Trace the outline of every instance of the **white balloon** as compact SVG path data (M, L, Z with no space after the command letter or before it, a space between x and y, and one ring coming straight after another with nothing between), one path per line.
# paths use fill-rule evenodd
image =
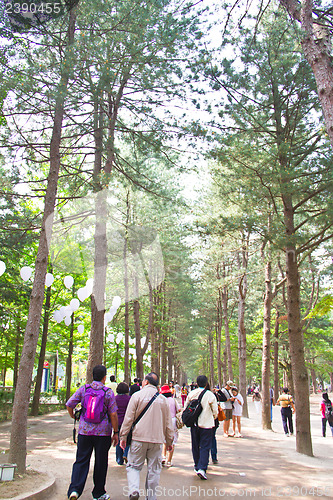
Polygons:
M121 298L120 296L116 296L113 298L112 305L113 306L117 309L121 304Z
M79 307L80 305L80 301L78 299L74 298L70 301L70 306L72 311L76 311Z
M51 273L47 273L46 276L45 281L45 285L46 287L50 287L53 283L54 281L54 277Z
M115 342L114 341L114 334L109 334L107 338L107 340L111 343Z
M25 281L28 281L30 278L32 274L32 269L30 267L26 266L25 266L21 268L20 273L21 278Z
M116 313L117 309L116 307L112 305L110 309L110 313L113 315Z
M56 322L59 323L63 320L63 316L59 310L57 310L53 313L53 317Z
M5 272L6 268L6 266L4 262L2 261L0 261L0 276Z
M73 313L73 311L70 305L67 306L66 305L64 309L65 317L71 317Z
M92 292L93 286L93 279L91 278L87 280L86 283L85 287L89 290L91 290Z
M65 276L64 281L65 287L69 289L70 288L73 286L74 281L73 277L68 275L69 276Z
M88 298L88 296L86 288L84 287L85 288L81 288L77 290L77 295L80 301L82 302Z
M122 333L118 333L116 338L116 342L117 344L120 343L123 338L123 334Z
M80 324L82 325L78 325L78 329L77 327L78 333L82 334L83 332L84 334L84 325Z
M112 315L110 312L107 312L104 316L104 321L107 323L109 323L112 319L113 316Z
M64 321L66 326L69 326L71 323L71 318L68 316L66 316Z

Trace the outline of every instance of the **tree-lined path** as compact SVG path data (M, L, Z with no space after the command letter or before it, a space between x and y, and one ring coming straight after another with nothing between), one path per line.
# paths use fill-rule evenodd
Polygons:
M285 438L283 434L279 408L274 408L273 423L273 431L262 431L251 400L249 400L250 419L243 419L244 439L222 438L221 429L217 433L219 465L209 466L207 481L200 481L193 472L189 432L186 428L181 431L174 458L174 466L169 469L163 469L160 482L161 498L188 498L197 499L206 497L215 498L309 498L333 498L333 487L331 483L331 472L333 468L333 439L329 436L325 439L321 437L320 428L321 423L317 411L319 399L314 396L311 400L311 419L315 458L306 457L295 452L293 438ZM56 477L56 490L48 500L61 500L65 498L76 446L71 443L72 423L65 411L52 415L29 419L28 442L28 465L41 471L50 472ZM127 484L125 467L116 465L113 448L110 455L107 490L113 500L125 498ZM0 449L8 447L9 424L1 424L0 429ZM82 500L91 500L92 472L90 472Z
M93 366L102 362L115 377L128 383L152 370L158 374L162 385L173 380L182 385L205 373L212 387L233 379L245 401L243 413L247 417L246 392L253 383L261 389L263 405L261 428L270 430L270 386L277 398L282 387L288 385L296 406L295 450L310 457L313 453L308 395L319 387L333 389L332 286L333 192L333 81L332 56L333 14L330 0L286 0L261 2L205 0L73 0L60 12L41 13L45 2L35 11L35 2L15 2L0 2L0 315L0 408L5 408L1 419L12 417L9 461L15 463L20 473L26 469L28 415L39 415L41 403L55 395L63 404L78 385L91 380Z

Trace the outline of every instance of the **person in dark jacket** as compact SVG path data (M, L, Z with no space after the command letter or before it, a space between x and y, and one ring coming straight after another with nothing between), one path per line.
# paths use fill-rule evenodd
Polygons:
M126 411L130 398L129 391L129 387L127 383L123 382L118 384L116 390L117 394L115 398L117 406L118 423L119 431L123 422ZM116 460L119 465L127 464L127 456L129 447L126 447L124 451L118 442L116 449Z

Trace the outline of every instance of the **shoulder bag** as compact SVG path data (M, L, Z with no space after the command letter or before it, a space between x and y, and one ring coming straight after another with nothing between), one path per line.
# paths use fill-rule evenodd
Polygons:
M126 442L126 446L130 446L132 440L132 436L133 430L135 426L141 419L144 415L148 409L154 401L159 395L159 394L158 390L151 399L146 406L139 415L134 421L127 436Z

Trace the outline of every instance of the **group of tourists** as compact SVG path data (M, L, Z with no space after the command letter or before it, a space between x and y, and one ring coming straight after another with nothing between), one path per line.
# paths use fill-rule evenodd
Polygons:
M162 466L171 467L179 430L184 423L190 427L192 452L195 474L202 480L207 480L207 471L210 455L214 465L218 463L217 452L216 431L223 420L223 437L241 437L241 418L244 401L233 381L228 380L223 388L215 387L211 390L206 375L201 375L189 387L184 384L176 389L172 381L159 387L159 377L154 371L145 376L143 381L136 378L131 386L124 382L117 384L114 376L110 377L111 387L106 387L106 367L98 364L93 370L93 382L79 388L66 404L70 416L79 421L78 437L76 458L72 471L71 481L68 491L68 500L77 500L83 492L88 474L92 452L95 452L92 495L94 500L109 500L110 496L106 492L105 487L108 464L108 453L112 444L116 449L116 460L119 465L126 464L129 500L139 500L140 482L140 472L147 461L146 490L146 499L156 500L156 490L159 483ZM295 411L294 402L286 387L276 403L280 405L283 427L286 435L293 435L292 415ZM329 423L333 436L333 421L326 411L333 406L325 392L321 404L323 437L326 435L326 424ZM186 423L186 417L192 413L196 416L194 425ZM176 400L181 396L182 406ZM81 403L80 414L76 408ZM255 398L256 391L252 391Z
M199 398L201 411L194 425L190 429L195 474L201 479L205 481L210 454L214 464L218 463L217 456L216 431L219 425L219 402L224 413L224 436L241 436L241 425L240 421L243 399L233 381L228 381L224 388L210 390L207 377L203 375L199 376L192 389L184 384L178 390L172 382L162 385L159 390L159 377L153 372L145 376L144 380L135 379L131 386L124 382L117 384L114 376L110 377L110 387L106 387L106 369L102 364L93 368L93 382L79 388L66 404L70 416L79 421L77 452L68 493L69 500L77 500L83 492L89 470L91 455L95 452L92 495L94 500L106 500L110 498L105 489L109 450L112 444L116 449L116 460L119 465L126 464L129 498L135 500L139 498L140 484L140 471L147 461L147 473L146 482L147 498L154 500L156 496L155 492L158 485L162 466L171 467L173 455L178 438L179 429L183 424L180 417L182 411ZM183 408L177 401L178 396L182 396ZM233 421L233 432L229 433L229 424ZM81 403L80 414L76 408Z

